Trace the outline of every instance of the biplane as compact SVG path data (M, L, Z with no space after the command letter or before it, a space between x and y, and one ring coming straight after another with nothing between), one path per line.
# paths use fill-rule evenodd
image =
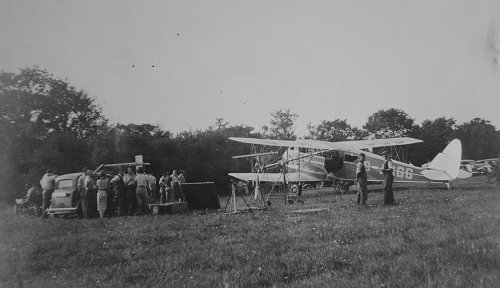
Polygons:
M340 183L343 191L347 191L351 185L355 185L356 177L356 167L362 152L366 155L365 165L367 172L369 184L384 182L384 176L381 171L385 160L382 156L372 152L374 148L408 145L424 142L421 140L407 137L367 140L362 140L335 142L302 139L294 140L280 140L230 137L229 139L238 142L254 145L281 147L286 147L286 151L282 155L280 160L275 163L265 165L260 169L251 173L229 173L231 177L245 181L276 182L282 182L287 184L300 183L316 183L330 181ZM459 169L461 160L462 148L460 140L454 139L430 162L420 167L400 161L393 160L394 182L407 183L444 183L449 189L449 182L457 178L469 178L471 174ZM279 172L267 172L272 168L281 167Z

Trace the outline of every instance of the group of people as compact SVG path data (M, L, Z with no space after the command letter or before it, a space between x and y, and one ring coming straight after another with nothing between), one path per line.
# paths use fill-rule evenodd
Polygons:
M108 174L104 171L95 174L91 169L83 168L82 174L77 181L77 185L79 196L79 200L77 206L77 213L83 218L90 218L92 213L96 208L101 219L106 215L113 216L117 210L118 216L137 215L143 215L147 213L147 204L152 203L163 203L179 201L185 201L185 199L181 184L186 182L184 170L180 170L180 175L176 170L164 172L157 185L156 177L149 173L145 173L144 168L140 166L135 173L132 167L128 167L126 173L122 169L114 176ZM48 215L47 210L50 206L51 197L55 187L55 179L57 176L51 170L47 170L40 182L42 189L41 195L43 199L42 204L43 213L41 217L45 219ZM27 201L35 201L36 197L40 194L35 184L28 190Z
M392 188L394 180L393 169L393 164L389 153L385 152L384 154L385 161L381 170L381 173L385 174L384 189L384 205L393 205L394 203L393 188ZM360 153L360 160L357 165L356 176L358 187L357 199L356 203L358 204L365 205L368 197L367 188L367 174L365 164L366 155L364 153Z
M126 173L122 170L112 178L108 177L104 171L99 174L98 181L92 174L91 169L81 176L78 183L80 193L81 213L83 217L88 218L88 204L89 196L92 192L97 190L97 209L101 218L104 217L107 209L115 209L115 205L109 205L108 201L116 201L118 216L146 215L147 211L147 205L150 203L164 203L178 201L185 201L184 195L180 184L186 182L183 169L179 175L176 169L171 173L167 170L159 180L158 187L156 177L149 173L145 172L143 167L139 167L134 174L132 167L128 167ZM112 193L112 197L109 197L108 193ZM110 211L110 216L115 211Z

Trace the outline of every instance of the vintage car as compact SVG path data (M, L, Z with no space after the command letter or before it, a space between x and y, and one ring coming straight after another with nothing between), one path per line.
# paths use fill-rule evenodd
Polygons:
M460 165L460 169L461 169L468 172L472 174L472 176L476 176L481 175L481 173L477 168L477 164L475 160L461 160Z
M462 159L460 168L469 172L474 176L483 175L489 174L491 172L492 168L492 164L495 165L496 163L494 158L490 159L487 159L475 161L476 160L463 160Z
M479 170L480 168L483 173L484 174L488 174L494 171L498 165L498 158L492 158L488 159L478 160L475 162L479 165L478 168Z
M81 212L77 208L79 204L80 198L78 190L77 182L82 173L72 173L59 176L55 179L55 189L52 195L50 208L47 211L49 215L60 216L76 215ZM96 204L96 196L94 192L94 195L89 195L90 199L89 204L89 212L97 210Z

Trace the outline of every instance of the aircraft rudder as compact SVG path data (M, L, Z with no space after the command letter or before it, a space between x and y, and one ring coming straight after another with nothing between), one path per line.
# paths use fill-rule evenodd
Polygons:
M462 151L462 147L461 143L459 139L453 139L444 149L442 152L437 155L430 163L429 168L432 169L439 170L445 172L450 179L448 180L452 180L458 177Z

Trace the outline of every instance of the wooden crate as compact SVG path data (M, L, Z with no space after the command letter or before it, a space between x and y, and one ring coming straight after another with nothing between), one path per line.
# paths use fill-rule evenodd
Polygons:
M172 202L172 203L150 204L149 205L149 210L151 215L175 214L181 214L189 211L187 202Z

